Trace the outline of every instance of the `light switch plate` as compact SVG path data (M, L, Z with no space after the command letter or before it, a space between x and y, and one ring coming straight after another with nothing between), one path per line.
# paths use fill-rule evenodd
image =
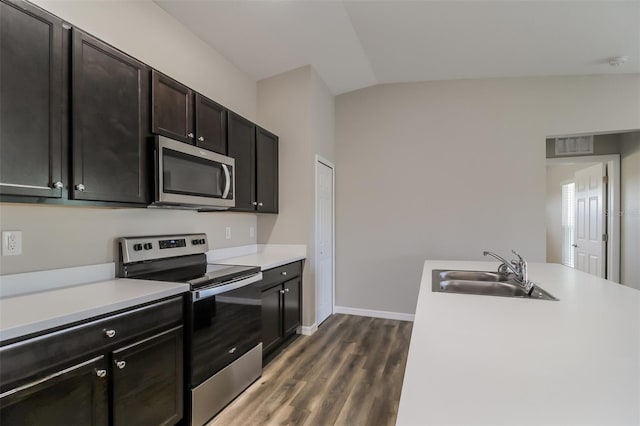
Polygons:
M2 256L22 255L22 231L2 231Z

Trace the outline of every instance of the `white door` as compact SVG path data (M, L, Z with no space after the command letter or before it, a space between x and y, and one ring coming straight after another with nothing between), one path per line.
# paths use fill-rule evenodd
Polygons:
M604 185L605 167L603 162L578 171L574 173L575 183L576 217L576 239L574 243L575 251L575 268L588 273L604 278L605 270L606 253L603 236L604 232Z
M334 207L333 203L334 197L333 191L334 169L318 159L316 170L316 239L316 269L317 325L319 325L332 314L333 306L333 299L334 259L333 252L334 246L333 242L334 234Z

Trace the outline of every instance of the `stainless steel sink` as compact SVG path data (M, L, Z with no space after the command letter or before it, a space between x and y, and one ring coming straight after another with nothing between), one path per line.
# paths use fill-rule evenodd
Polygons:
M482 271L433 270L433 279L432 290L439 292L484 295L549 300L559 300L537 285L531 290L531 294L527 294L523 286L516 281L514 274Z

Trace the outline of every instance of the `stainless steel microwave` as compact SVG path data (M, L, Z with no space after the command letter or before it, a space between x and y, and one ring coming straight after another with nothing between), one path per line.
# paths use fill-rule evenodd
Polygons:
M236 206L234 197L235 189L235 159L162 136L154 136L154 167L155 183L154 190L155 194L154 199L150 207L162 207L205 210L225 210Z

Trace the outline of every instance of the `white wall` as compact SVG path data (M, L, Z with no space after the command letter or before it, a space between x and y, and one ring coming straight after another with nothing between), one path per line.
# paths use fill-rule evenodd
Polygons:
M0 229L5 230L23 230L23 256L0 257L0 274L7 274L108 262L114 261L115 238L126 235L160 234L184 232L207 232L211 248L234 246L255 243L256 237L249 237L250 228L257 225L256 215L232 213L199 213L184 211L90 208L0 204ZM250 119L255 120L256 110L256 82L239 70L151 1L53 1L35 0L36 4L157 69L173 77L197 91L217 101ZM232 226L232 239L224 240L224 226Z
M311 326L315 321L315 221L314 217L315 189L315 155L319 154L330 161L334 161L334 99L327 87L312 67L307 66L258 82L258 122L270 130L279 135L279 179L280 213L276 215L259 215L258 220L258 243L306 244L308 249L308 257L303 274L303 326Z
M336 304L349 307L407 313L414 313L422 266L425 259L481 259L485 249L507 254L511 248L518 249L529 261L545 261L545 138L556 135L607 132L640 128L640 75L493 79L380 85L336 97L337 235Z
M621 152L621 209L623 213L621 220L621 282L625 285L640 289L640 131L622 135Z

